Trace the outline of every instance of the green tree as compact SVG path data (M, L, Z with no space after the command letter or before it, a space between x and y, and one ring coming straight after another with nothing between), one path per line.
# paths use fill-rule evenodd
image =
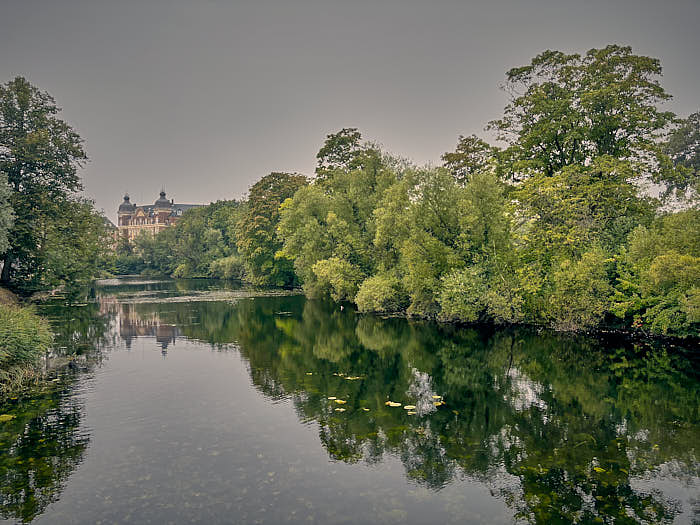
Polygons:
M459 237L461 232L459 203L461 195L456 181L446 169L438 168L419 172L416 185L411 192L413 202L408 208L409 235L400 246L400 269L403 276L403 285L412 300L408 310L411 314L433 316L440 310L437 300L441 284L441 277L450 270L464 266L465 262L460 252Z
M47 251L42 249L42 240L47 234L44 228L49 223L63 220L61 215L66 208L55 204L59 201L65 201L83 188L76 171L87 158L82 146L82 140L72 127L58 117L60 110L51 96L35 87L22 77L17 77L0 87L0 172L4 173L12 190L10 201L16 219L10 233L10 244L4 255L1 279L5 283L17 284L22 281L38 282L37 274L44 265Z
M345 172L372 167L377 169L382 162L381 153L378 147L363 141L361 133L355 128L345 128L335 133L327 135L326 140L317 155L317 162L316 175L318 180L324 180L330 177L336 172Z
M558 254L579 256L593 245L600 245L611 253L615 252L626 240L628 234L639 224L647 224L652 220L655 202L640 194L635 182L636 173L628 162L607 156L596 158L589 166L571 165L550 176L536 174L517 188L514 193L522 223L519 233L530 261L536 260L546 268Z
M657 151L657 141L674 115L659 109L659 104L671 98L660 84L661 66L658 59L633 54L629 46L609 45L601 49L592 49L583 55L548 50L533 58L529 65L514 68L507 72L505 90L512 95L503 117L490 123L490 128L498 132L499 138L510 143L506 155L511 164L510 170L514 178L521 178L534 171L550 177L569 165L586 165L598 156L607 155L619 159L646 161L649 151ZM644 162L645 171L656 172L655 162Z
M700 330L700 245L700 211L695 208L663 215L654 220L649 226L639 226L630 234L628 247L616 257L616 275L612 312L624 321L625 325L642 330L660 334L697 335Z
M489 164L494 159L497 149L475 135L465 136L460 135L454 152L447 152L442 155L443 166L449 170L458 182L462 184L466 184L472 175L485 170Z
M397 176L377 151L372 161L353 168L338 168L329 176L297 191L292 199L285 201L280 208L279 239L284 243L278 255L293 261L295 270L303 284L305 292L313 297L331 294L346 298L349 290L356 290L358 283L375 271L378 263L373 243L375 232L374 211L385 190L397 180ZM338 268L343 270L339 279L328 279L328 268ZM328 263L316 264L327 259Z
M110 233L105 227L104 217L96 212L92 202L84 199L70 199L61 204L60 221L47 221L43 230L40 252L43 263L39 273L40 279L40 287L53 287L64 286L68 294L68 300L74 300L83 295L90 283L99 273L100 261L104 260L106 252L112 241Z
M280 217L279 208L282 202L294 195L299 188L308 184L306 177L296 174L274 172L264 177L250 188L247 205L239 223L236 233L238 250L244 263L246 279L254 284L280 286L290 286L297 283L292 261L283 257L276 257L277 252L282 248L282 242L275 236Z

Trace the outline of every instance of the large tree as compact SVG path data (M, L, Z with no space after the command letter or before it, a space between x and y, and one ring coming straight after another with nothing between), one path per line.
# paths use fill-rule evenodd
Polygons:
M15 221L9 235L9 247L4 252L1 278L4 283L22 280L36 281L50 250L45 249L50 235L46 225L64 220L63 216L67 208L74 205L70 201L82 187L77 170L87 158L82 145L82 140L72 127L58 117L60 110L51 96L31 84L24 77L17 77L0 87L0 171L6 176L11 189L10 203L15 216Z
M293 197L298 189L308 184L306 177L296 174L274 172L264 177L250 188L246 210L239 223L237 231L237 246L244 263L246 279L255 284L279 286L289 286L297 283L292 263L289 259L276 257L277 252L282 248L282 242L275 236L280 218L279 206L287 199Z
M660 109L658 105L672 98L660 84L661 66L658 59L633 54L631 47L611 45L601 49L592 49L583 55L548 50L533 58L530 64L507 71L505 89L511 96L503 117L490 123L501 139L508 142L507 157L511 162L511 173L516 179L535 171L550 176L571 164L586 165L595 157L606 155L619 159L643 162L643 169L660 180L663 176L658 170L656 159L658 141L673 115Z

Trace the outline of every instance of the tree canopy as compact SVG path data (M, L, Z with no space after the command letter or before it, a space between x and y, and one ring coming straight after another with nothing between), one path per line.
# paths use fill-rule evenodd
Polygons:
M2 283L19 289L28 290L64 284L71 285L89 280L97 274L97 252L106 245L100 238L104 233L104 222L90 203L77 196L83 185L77 171L87 159L82 139L74 129L59 117L60 109L49 94L38 89L21 76L0 86L0 185L4 186L5 177L9 186L9 202L0 213L0 227L9 226L9 241L2 251L3 256ZM90 255L87 259L69 262L67 259ZM4 200L6 192L3 188L0 192L0 201ZM11 224L8 220L9 216L15 217Z

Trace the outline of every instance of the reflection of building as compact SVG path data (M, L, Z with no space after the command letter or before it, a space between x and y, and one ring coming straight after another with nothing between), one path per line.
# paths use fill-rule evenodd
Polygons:
M128 349L131 345L132 338L146 336L155 337L156 341L160 344L162 349L166 350L170 343L175 343L176 339L181 333L177 326L168 324L163 324L160 319L158 312L142 313L136 313L134 304L122 304L119 319L119 324L120 336L125 342Z
M175 343L177 338L182 336L181 332L177 326L163 323L157 311L145 312L136 310L137 305L120 303L116 298L108 296L100 297L100 311L104 314L108 313L115 314L119 324L119 335L124 341L127 348L131 348L132 341L137 337L154 337L160 345L162 350L167 350L168 346Z
M128 193L118 209L118 228L121 236L132 242L143 230L153 235L175 224L186 210L200 206L195 204L178 204L171 200L166 199L166 192L161 190L159 198L151 205L136 206L130 202Z

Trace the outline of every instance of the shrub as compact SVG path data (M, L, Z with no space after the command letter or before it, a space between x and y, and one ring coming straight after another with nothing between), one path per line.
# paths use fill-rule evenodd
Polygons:
M573 331L593 328L600 322L610 305L611 289L605 268L605 256L602 250L594 249L583 254L579 260L564 259L558 264L552 275L552 287L547 303L548 316L556 329Z
M443 320L466 322L475 322L481 319L485 310L484 296L487 290L486 280L480 267L474 266L450 273L442 279L442 286L439 297L439 302L441 310L440 315Z
M238 256L232 255L227 257L216 259L210 263L210 267L209 272L211 277L222 279L229 279L242 280L245 274L243 260Z
M37 315L32 308L13 306L0 306L0 369L5 370L12 366L32 364L36 363L39 359L51 346L53 338L48 322Z
M360 312L395 312L400 311L407 307L408 303L408 295L402 290L400 280L392 274L383 273L368 278L362 283L355 298L355 302Z
M347 261L336 257L333 257L316 262L312 268L318 282L319 291L318 295L328 292L335 301L352 300L357 293L358 286L362 279L360 270Z

